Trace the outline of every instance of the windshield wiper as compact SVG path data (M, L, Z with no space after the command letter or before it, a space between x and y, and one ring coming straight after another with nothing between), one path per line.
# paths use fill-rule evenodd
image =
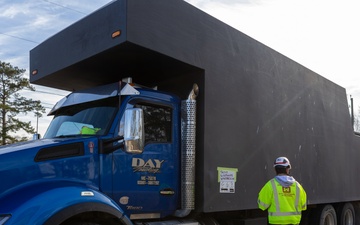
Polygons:
M80 134L75 134L63 135L64 134L53 137L55 138L66 138L71 137L84 136Z

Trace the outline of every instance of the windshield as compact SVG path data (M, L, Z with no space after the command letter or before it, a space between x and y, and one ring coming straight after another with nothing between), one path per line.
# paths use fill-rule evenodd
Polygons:
M117 111L118 105L118 98L111 98L103 100L84 104L75 105L59 109L57 113L50 124L48 129L43 138L65 137L77 135L102 135L106 134Z

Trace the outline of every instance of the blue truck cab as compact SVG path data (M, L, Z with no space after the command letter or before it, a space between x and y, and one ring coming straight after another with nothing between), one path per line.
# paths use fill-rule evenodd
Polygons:
M0 149L0 176L3 180L0 189L0 224L76 224L80 222L95 222L99 220L108 224L132 224L129 220L162 218L174 214L180 204L180 130L180 101L178 97L151 89L136 88L122 81L82 91L72 93L60 100L49 113L54 116L43 139L5 146Z
M74 92L57 104L49 114L55 116L43 139L7 146L0 148L0 225L28 224L63 225L106 225L111 224L158 225L228 225L232 224L251 225L266 225L268 213L257 208L258 192L266 182L274 177L273 160L280 156L287 156L292 164L292 174L308 193L308 209L303 215L301 224L352 224L360 219L359 165L360 151L360 138L351 125L345 89L254 39L198 9L185 1L173 0L115 0L45 40L30 51L30 83ZM131 77L135 82L148 87L157 86L157 90L134 85L125 77ZM197 104L195 99L199 90Z

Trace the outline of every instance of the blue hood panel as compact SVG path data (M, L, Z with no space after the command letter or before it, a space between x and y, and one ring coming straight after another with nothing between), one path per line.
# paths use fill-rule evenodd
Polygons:
M17 188L21 185L30 185L38 180L66 180L78 182L88 183L94 186L98 186L98 139L95 137L81 138L56 139L43 139L19 143L5 146L0 148L0 179L4 181L0 187L0 198L6 192Z
M5 154L18 151L27 151L34 148L39 149L43 147L55 144L56 145L60 143L65 143L70 139L41 139L37 140L24 142L21 142L9 145L5 145L0 147L0 158L2 154Z

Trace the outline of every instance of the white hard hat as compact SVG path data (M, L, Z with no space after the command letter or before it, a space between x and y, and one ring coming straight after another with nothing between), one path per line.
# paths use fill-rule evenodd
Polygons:
M278 166L281 167L285 167L285 168L289 167L291 170L291 165L289 160L285 157L279 157L275 160L274 165L274 167Z

